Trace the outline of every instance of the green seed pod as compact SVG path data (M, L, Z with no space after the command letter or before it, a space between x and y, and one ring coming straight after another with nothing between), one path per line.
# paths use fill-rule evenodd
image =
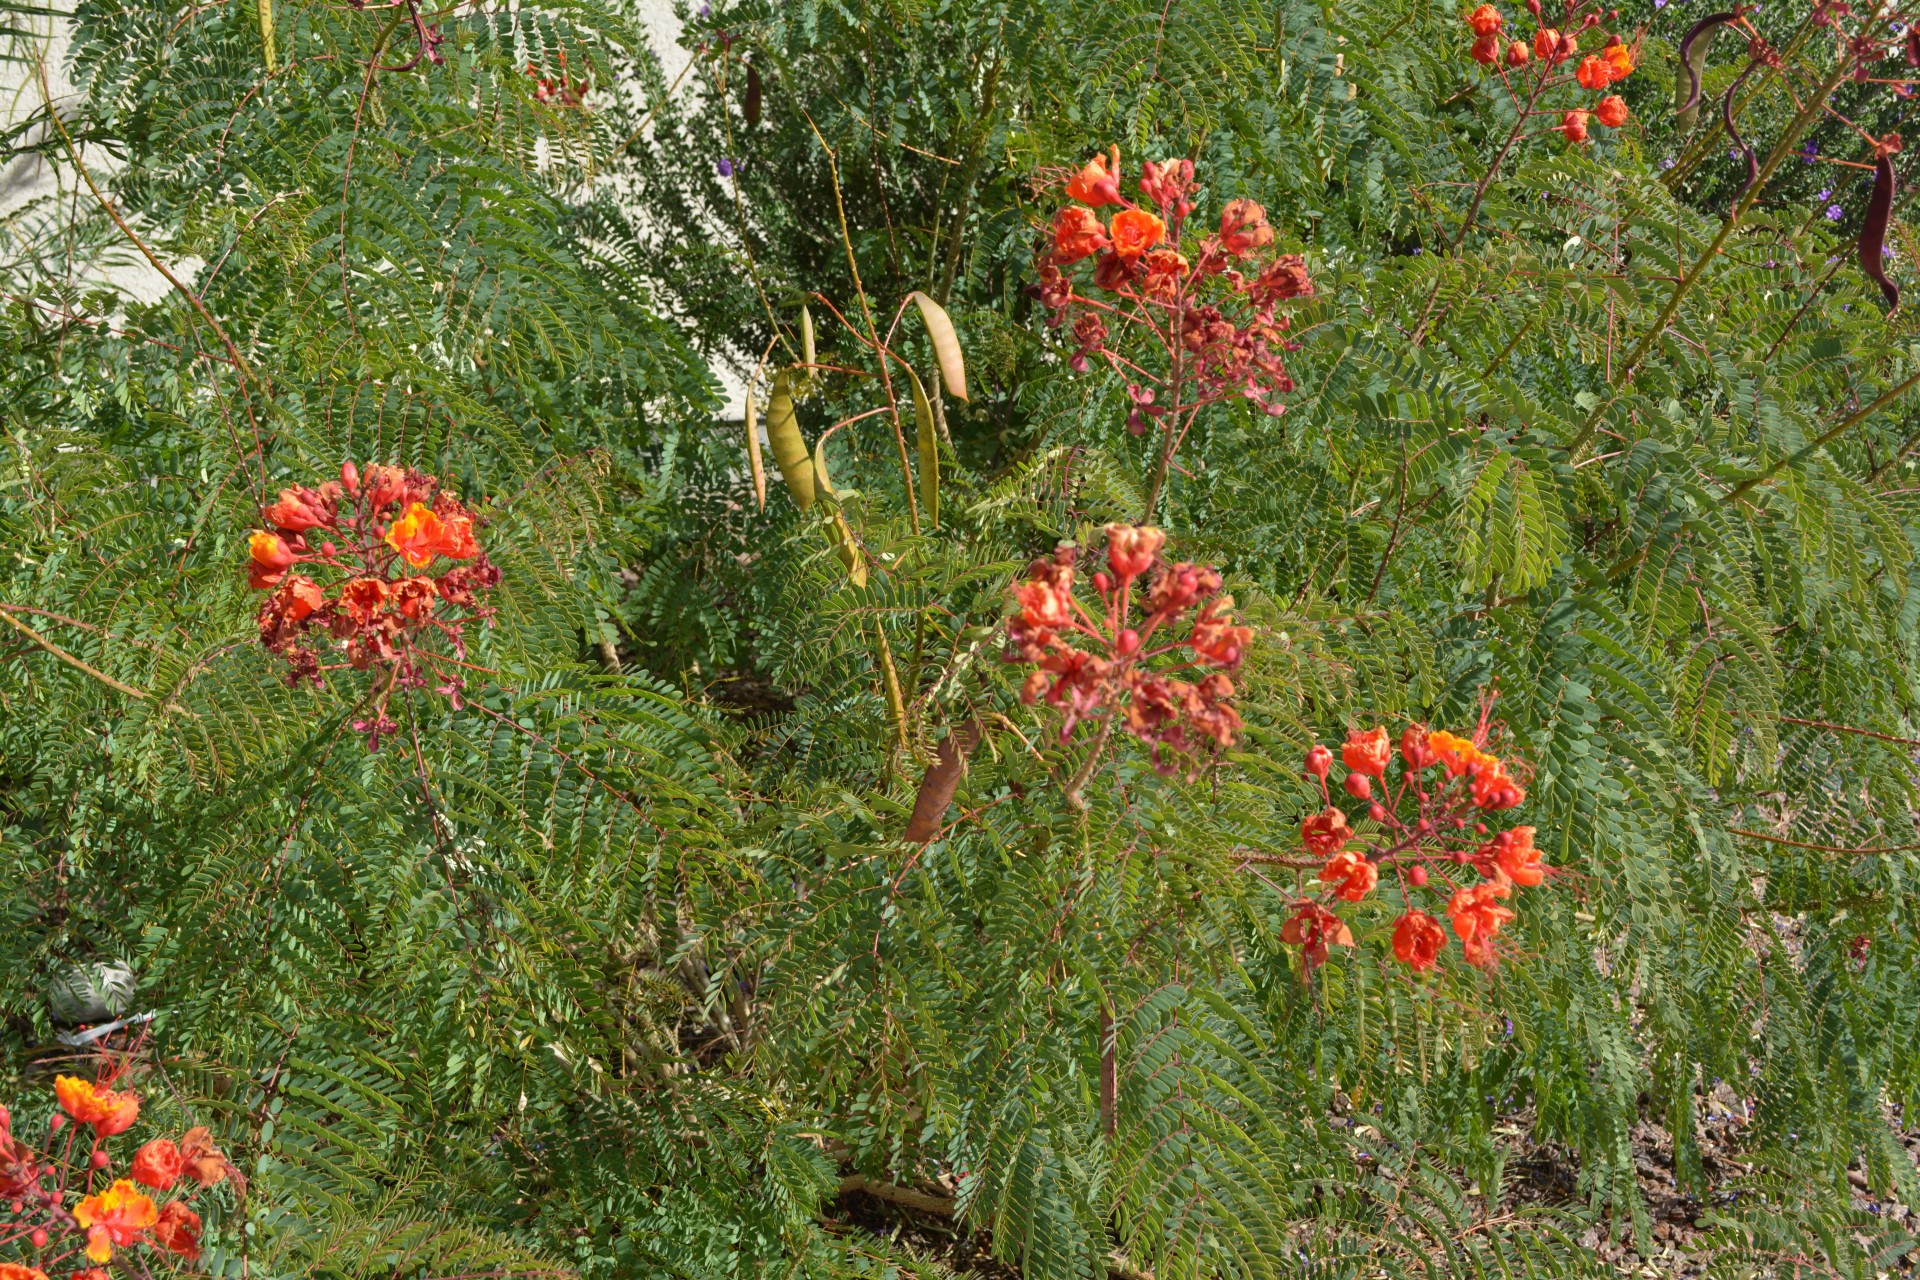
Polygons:
M767 413L767 434L779 469L798 506L803 510L810 508L817 497L812 455L804 444L785 370L774 375Z

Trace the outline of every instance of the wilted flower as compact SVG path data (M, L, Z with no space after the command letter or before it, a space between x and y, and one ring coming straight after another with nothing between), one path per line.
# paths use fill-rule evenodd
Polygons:
M1053 235L1053 256L1056 263L1066 265L1080 260L1108 247L1110 243L1104 226L1090 210L1077 206L1064 206L1056 214Z
M185 1160L176 1144L172 1140L163 1137L151 1140L142 1146L133 1159L130 1172L135 1181L154 1190L167 1191L178 1180L185 1168Z
M1286 943L1303 946L1303 959L1310 970L1326 963L1330 945L1353 946L1351 930L1338 915L1314 902L1302 901L1295 904L1295 914L1282 926L1281 937Z
M1334 854L1319 874L1319 880L1333 886L1336 896L1348 901L1359 902L1376 887L1378 880L1378 866L1361 851L1343 850Z
M1273 231L1267 220L1266 212L1260 204L1248 199L1235 199L1227 203L1222 210L1220 228L1222 245L1230 253L1241 256L1270 244L1273 240Z
M201 1255L200 1240L202 1221L196 1212L180 1201L172 1201L163 1206L152 1229L152 1237L163 1249L192 1261L197 1261Z
M1344 813L1336 808L1329 808L1304 820L1302 824L1302 842L1309 851L1320 856L1328 856L1340 850L1353 836Z
M1590 113L1586 110L1574 109L1564 112L1559 130L1571 144L1580 144L1586 142L1588 137L1587 122Z

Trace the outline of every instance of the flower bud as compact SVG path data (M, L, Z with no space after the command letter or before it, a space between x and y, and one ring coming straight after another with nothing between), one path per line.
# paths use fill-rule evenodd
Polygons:
M1139 650L1139 637L1137 631L1128 627L1120 632L1117 639L1117 650L1123 656L1131 656Z
M1491 66L1500 59L1500 43L1497 36L1490 35L1477 38L1470 49L1470 55L1475 61Z
M342 463L340 473L343 486L351 494L357 494L359 485L359 475L358 468L350 459Z
M1485 834L1487 830L1486 824L1477 821L1474 825L1474 831L1478 834Z
M1428 882L1428 873L1424 867L1416 865L1408 871L1408 881L1415 887L1424 887Z
M1541 0L1526 0L1526 6L1534 18L1539 19L1542 15L1542 5Z
M62 1114L56 1113L52 1115L49 1123L50 1131L56 1133L60 1131L66 1123L66 1117Z
M1307 752L1305 759L1305 773L1323 781L1329 776L1333 763L1332 751L1323 745L1317 744Z
M104 1169L110 1162L110 1156L104 1148L96 1148L89 1157L91 1167L95 1169Z
M48 1240L48 1234L44 1228L36 1228L29 1234L29 1239L34 1249L40 1249L46 1247Z
M1376 802L1369 806L1369 815L1375 822L1385 822L1387 815L1387 810L1380 804Z
M1344 780L1343 785L1346 791L1355 798L1365 800L1371 796L1371 781L1365 774L1350 772Z

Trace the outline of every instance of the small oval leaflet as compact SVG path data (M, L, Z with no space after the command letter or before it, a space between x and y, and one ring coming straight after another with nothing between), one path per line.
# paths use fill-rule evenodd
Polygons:
M969 400L963 357L954 327L946 311L923 291L914 291L910 296L920 310L938 361L942 381L948 393L963 401Z

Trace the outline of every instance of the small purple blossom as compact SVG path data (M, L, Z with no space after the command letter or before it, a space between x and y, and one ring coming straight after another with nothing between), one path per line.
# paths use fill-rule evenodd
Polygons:
M1831 188L1826 188L1817 193L1816 200L1827 200L1831 195Z
M698 11L698 17L703 20L709 18L711 14L711 5L708 3L702 3Z
M718 161L716 166L719 177L730 178L734 173L734 165L729 158L722 157Z
M1837 204L1833 204L1828 206L1825 213L1826 218L1831 221L1839 221L1843 216L1844 212L1841 206Z
M1805 144L1800 153L1800 158L1806 163L1813 163L1818 159L1819 151L1817 142L1810 139Z
M1896 256L1895 251L1892 246L1883 245L1882 250L1882 257L1891 260Z
M1669 170L1675 166L1677 160L1673 157L1669 156L1662 159L1659 163L1659 168L1663 170Z

